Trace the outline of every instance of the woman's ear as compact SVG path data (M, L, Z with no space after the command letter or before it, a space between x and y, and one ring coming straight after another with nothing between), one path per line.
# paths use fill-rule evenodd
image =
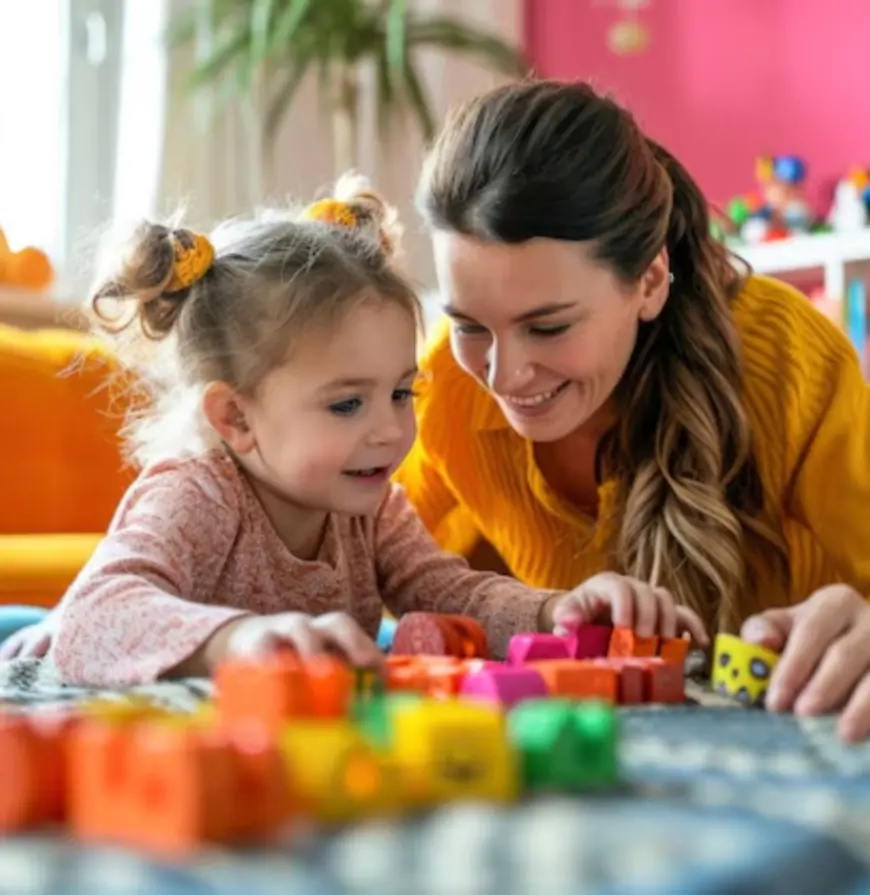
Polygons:
M254 449L256 442L252 431L246 419L244 403L240 395L225 382L213 382L206 388L202 402L203 412L208 422L226 444L237 454L245 454Z
M663 309L668 298L672 279L667 249L665 247L655 258L641 277L640 288L640 301L639 316L642 321L649 322L657 318Z

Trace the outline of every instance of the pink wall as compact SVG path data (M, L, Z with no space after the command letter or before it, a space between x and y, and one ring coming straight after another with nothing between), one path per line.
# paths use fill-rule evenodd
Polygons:
M712 201L720 202L753 188L754 159L759 154L794 153L802 156L808 164L811 199L825 206L831 186L848 167L870 164L870 79L867 74L870 55L870 0L651 0L638 16L650 29L651 41L641 56L619 57L607 48L607 30L621 15L613 0L526 0L528 49L540 76L590 79L631 108L647 131L674 151L698 179Z

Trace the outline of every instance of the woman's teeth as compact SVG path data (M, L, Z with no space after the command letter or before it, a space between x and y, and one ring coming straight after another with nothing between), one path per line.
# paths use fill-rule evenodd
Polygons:
M506 396L505 400L509 403L522 407L531 407L539 405L553 398L566 387L568 383L566 382L554 389L549 391L530 396Z

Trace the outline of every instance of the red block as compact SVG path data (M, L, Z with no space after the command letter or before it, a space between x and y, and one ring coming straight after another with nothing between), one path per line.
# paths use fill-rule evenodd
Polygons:
M644 702L653 703L666 703L679 704L685 702L685 680L682 666L658 657L626 659L627 664L635 665L642 669L644 677Z
M612 626L592 624L581 624L568 637L568 651L571 658L578 659L592 659L607 656L613 630Z
M600 658L593 661L597 664L616 670L618 674L618 703L624 705L632 705L644 703L645 699L644 669L636 662L638 660L617 658Z

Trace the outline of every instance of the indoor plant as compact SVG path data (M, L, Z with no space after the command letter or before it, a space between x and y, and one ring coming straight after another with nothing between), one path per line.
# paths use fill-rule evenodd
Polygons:
M171 44L176 47L202 42L204 30L209 50L195 65L190 83L194 89L221 84L225 96L249 98L255 84L265 97L262 131L264 151L270 152L272 140L303 79L311 72L316 72L331 119L336 172L356 167L357 114L362 64L374 65L379 119L384 126L399 108L409 107L426 140L436 130L430 101L418 70L417 49L426 48L475 55L496 70L511 75L523 74L526 66L519 51L495 37L453 17L416 14L408 8L408 0L201 0L191 9L178 16L172 23Z

